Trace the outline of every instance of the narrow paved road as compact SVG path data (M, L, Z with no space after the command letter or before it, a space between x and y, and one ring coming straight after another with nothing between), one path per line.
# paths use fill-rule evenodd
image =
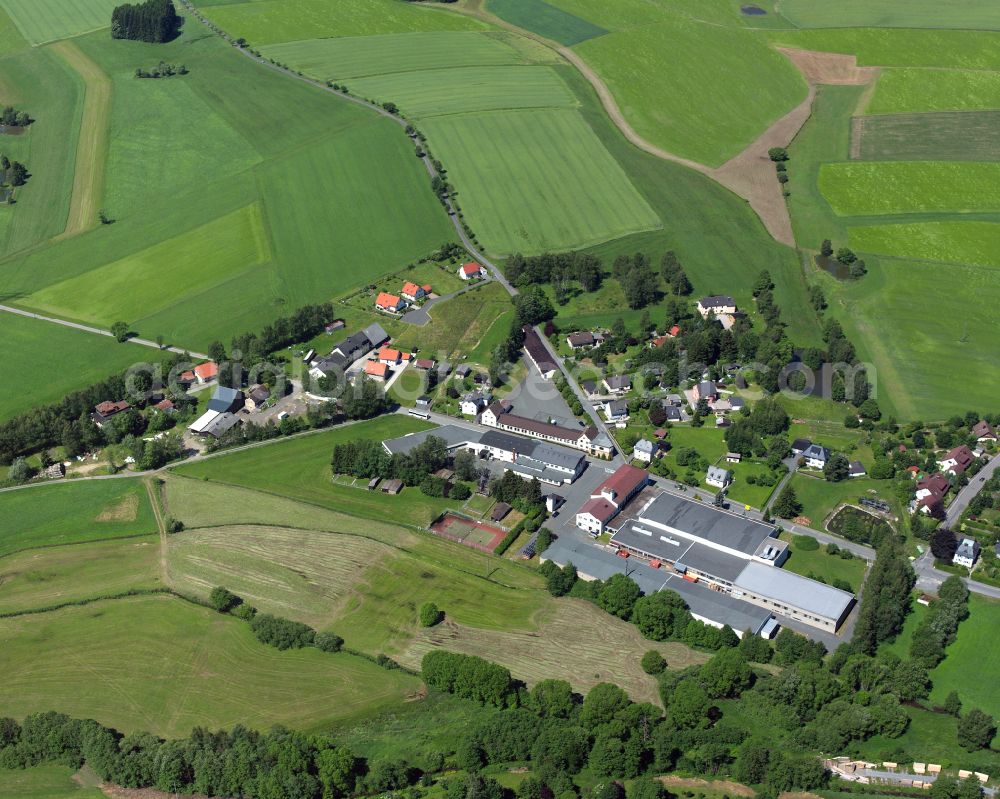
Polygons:
M968 484L961 490L947 509L946 513L945 524L949 529L954 529L959 525L961 517L971 502L982 489L986 481L990 480L1000 466L1000 455L996 455L986 463L977 475L973 476Z
M941 583L952 575L935 567L933 556L929 549L912 564L917 575L917 587L925 591L936 592ZM967 577L962 578L972 593L995 599L1000 599L1000 588L984 584Z
M57 318L42 315L5 305L0 305L0 311L64 326L77 330L97 335L115 338L110 331ZM202 360L208 360L208 355L171 346L167 347L162 347L155 342L136 337L132 337L126 340L130 343L184 355L188 354L195 358Z

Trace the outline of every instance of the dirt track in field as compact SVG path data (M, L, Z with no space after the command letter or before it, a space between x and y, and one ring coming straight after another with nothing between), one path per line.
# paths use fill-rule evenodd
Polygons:
M98 225L97 216L103 191L105 158L107 153L108 125L111 104L112 84L106 73L69 39L48 46L83 79L85 86L85 95L75 162L75 173L70 207L65 229L59 238L66 238L83 232Z
M866 85L875 80L879 73L878 67L858 67L856 56L788 48L778 47L779 52L783 54L799 69L810 84L841 85Z

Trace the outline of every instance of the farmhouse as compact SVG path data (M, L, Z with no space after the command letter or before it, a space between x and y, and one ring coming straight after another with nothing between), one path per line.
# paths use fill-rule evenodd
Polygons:
M208 411L215 411L221 413L233 413L241 409L244 404L244 397L242 392L234 388L223 386L217 386L212 396L207 405Z
M235 413L208 410L193 423L188 428L191 432L201 436L221 437L223 433L240 423L240 419Z
M971 465L974 459L974 455L967 445L963 444L950 450L942 459L938 461L938 467L943 472L950 473L957 476L963 474Z
M697 305L697 310L704 319L711 315L734 314L738 311L735 301L731 296L723 295L714 295L699 299Z
M270 391L266 386L258 384L251 388L247 395L245 404L248 409L253 410L258 410L266 403L270 396Z
M205 384L216 378L218 374L218 367L216 363L209 361L196 366L193 371L196 379L199 384Z
M95 406L95 410L92 416L93 421L98 427L102 427L105 423L118 414L131 409L131 404L124 400L115 402L109 401L104 401Z
M632 386L632 382L629 375L611 375L603 379L602 383L608 393L618 395L624 394L631 390Z
M690 582L704 581L716 589L774 612L832 632L836 631L854 604L854 597L849 593L778 568L788 557L787 544L779 539L777 528L692 499L661 493L647 504L612 537L611 543L623 551L666 567Z
M550 379L558 369L547 348L535 328L526 324L523 328L524 336L524 350L528 358L543 378Z
M369 360L365 362L364 370L364 374L377 380L386 380L391 372L389 366L379 361L373 360Z
M406 302L399 296L384 292L380 292L377 296L375 303L375 307L380 310L392 313L398 313L406 308Z
M409 302L416 302L425 298L431 293L431 285L418 285L408 281L404 283L400 294L403 299Z
M468 262L459 267L458 272L458 276L464 280L472 280L486 277L485 271L481 265L475 262Z
M597 488L595 492L576 514L576 526L594 536L602 534L608 524L621 510L629 502L649 483L649 473L645 470L626 464L620 467Z
M721 489L726 489L732 482L732 472L723 468L715 466L709 466L707 470L706 481L707 484Z
M958 540L958 546L952 560L954 564L971 569L974 565L978 558L981 550L980 544L973 538L961 536L955 536Z

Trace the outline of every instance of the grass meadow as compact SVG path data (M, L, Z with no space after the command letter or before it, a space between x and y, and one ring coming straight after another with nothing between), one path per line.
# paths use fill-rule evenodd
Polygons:
M835 4L818 3L813 0L781 0L781 15L798 28L845 28L870 26L906 28L943 28L1000 30L1000 8L988 0L966 0L943 7L937 0L908 0L904 4L894 0L840 0Z
M863 581L865 570L865 562L858 558L847 560L828 554L823 546L815 550L803 549L797 546L792 535L786 532L781 535L782 539L790 542L789 546L790 556L783 566L787 570L804 576L819 577L829 584L838 579L843 580L850 584L853 591L858 592Z
M946 111L964 111L1000 108L1000 72L976 70L932 70L912 68L883 70L878 79L875 93L866 109L867 114L883 114Z
M3 0L0 4L10 16L24 37L34 45L71 37L109 26L113 8L119 4L114 0Z
M972 594L969 601L970 616L960 624L956 640L946 651L945 660L931 672L933 687L930 699L940 705L951 691L957 691L963 703L963 713L975 706L996 717L1000 715L1000 698L991 686L990 669L1000 655L1000 643L997 642L995 632L1000 621L1000 603Z
M60 483L0 493L0 555L5 555L25 549L131 536L156 532L156 525L145 486L137 479L118 479Z
M569 12L541 0L489 0L488 11L505 21L566 46L570 46L607 34L607 30Z
M55 765L42 765L24 769L0 769L0 795L22 799L104 799L105 795L96 787L83 785L73 779L74 770L67 766Z
M850 228L850 246L861 252L870 252L905 259L946 262L983 266L1000 266L1000 222L970 221L930 221L912 223L859 226ZM963 275L972 274L964 271L956 273Z
M792 478L790 482L802 507L801 515L810 519L810 526L820 530L824 529L824 522L837 506L844 502L855 504L861 496L876 496L895 505L890 481L876 481L869 478L855 478L835 483L828 482L821 476L816 477L797 473Z
M330 654L312 648L282 652L258 643L246 623L173 597L155 596L105 602L0 621L0 666L6 675L0 696L7 712L17 717L42 708L54 708L77 717L92 718L126 732L139 729L168 737L185 735L195 726L230 727L237 723L261 729L277 723L308 730L329 729L332 724L360 718L400 705L421 687L420 680L400 671L388 671L363 658L344 653Z
M994 133L1000 123L1000 110L979 111L929 112L906 114L889 114L864 117L859 147L861 160L897 160L922 161L926 160L989 161L1000 160L1000 143Z
M1000 210L1000 164L973 162L924 161L918 162L900 161L856 162L822 164L819 175L819 188L838 215L851 216L909 213L991 211Z

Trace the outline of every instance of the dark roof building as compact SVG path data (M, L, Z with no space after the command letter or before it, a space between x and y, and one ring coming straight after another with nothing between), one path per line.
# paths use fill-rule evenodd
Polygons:
M216 387L212 397L207 405L207 409L221 413L234 412L243 407L244 399L242 392L237 389L220 385Z
M529 359L541 375L545 378L550 378L558 369L547 348L535 328L526 324L522 329L524 334L524 350Z

